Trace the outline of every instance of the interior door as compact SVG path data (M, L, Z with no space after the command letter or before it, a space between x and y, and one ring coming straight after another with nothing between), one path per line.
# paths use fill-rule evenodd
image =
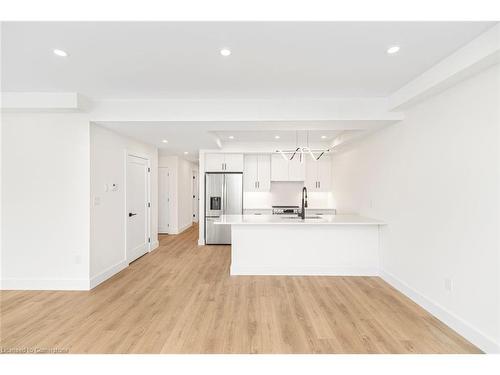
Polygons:
M158 177L158 229L159 233L169 233L169 212L170 214L169 205L169 173L168 168L160 167Z
M149 249L149 229L148 200L148 160L138 157L127 155L127 177L126 181L127 233L126 238L127 260L131 262L146 253Z

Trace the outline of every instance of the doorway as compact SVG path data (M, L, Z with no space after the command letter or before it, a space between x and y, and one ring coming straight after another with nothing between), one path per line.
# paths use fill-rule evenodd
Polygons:
M169 217L170 213L169 200L169 172L168 168L164 167L159 167L158 178L158 232L164 234L169 233Z
M144 158L132 155L127 155L126 180L126 218L127 222L126 229L126 256L129 263L148 252L150 247L150 222L149 179L150 171L149 160Z

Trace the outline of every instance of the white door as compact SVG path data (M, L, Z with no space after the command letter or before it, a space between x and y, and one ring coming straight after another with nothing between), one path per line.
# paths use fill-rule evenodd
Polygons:
M159 233L168 233L169 231L169 173L168 168L160 167L158 177L158 229Z
M127 155L127 179L126 183L127 219L127 233L126 238L127 260L129 263L146 253L149 249L149 226L148 193L149 188L148 179L148 160L138 157Z

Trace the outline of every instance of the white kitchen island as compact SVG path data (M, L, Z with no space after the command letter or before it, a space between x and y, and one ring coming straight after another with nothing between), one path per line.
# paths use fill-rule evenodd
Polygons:
M231 225L231 275L341 275L372 276L378 274L379 254L379 227L385 223L377 220L354 215L323 215L303 220L295 216L267 215L223 215L215 225Z

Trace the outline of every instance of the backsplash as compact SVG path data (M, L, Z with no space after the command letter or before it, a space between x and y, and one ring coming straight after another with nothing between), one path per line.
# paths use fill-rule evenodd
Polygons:
M295 205L300 206L301 202L301 193L304 185L303 182L271 182L271 192L244 192L243 199L244 209L261 209L270 208L274 205ZM332 192L308 192L308 205L312 208L335 208L335 204Z

